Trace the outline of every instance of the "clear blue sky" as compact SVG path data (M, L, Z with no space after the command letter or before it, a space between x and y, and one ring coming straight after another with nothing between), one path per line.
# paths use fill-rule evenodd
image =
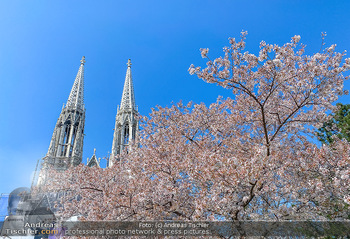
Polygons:
M97 157L105 157L111 149L116 108L120 103L127 59L131 58L136 101L141 114L146 115L157 105L165 106L180 100L209 103L214 102L218 95L231 96L230 92L214 85L210 85L188 74L190 64L202 66L206 63L200 56L199 48L209 48L211 57L222 56L222 47L228 44L228 37L239 37L241 29L248 30L247 50L256 53L261 40L271 43L283 44L296 34L301 35L303 43L307 44L307 53L314 53L319 50L321 43L320 32L327 32L327 44L337 43L339 51L350 50L350 1L296 0L291 1L271 0L210 0L161 0L157 1L147 0L124 1L120 0L75 0L37 1L1 0L0 5L0 180L0 193L10 193L15 187L30 186L30 176L35 168L37 160L46 154L55 124L60 112L62 104L66 102L79 66L81 57L86 55L85 74L85 95L86 117L83 163L93 154L93 148L97 148ZM350 103L350 97L343 97L340 102ZM346 88L350 90L350 82L346 82Z

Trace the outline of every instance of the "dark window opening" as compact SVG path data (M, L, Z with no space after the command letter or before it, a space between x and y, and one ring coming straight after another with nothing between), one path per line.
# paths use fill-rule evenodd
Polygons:
M130 125L126 124L124 130L124 141L123 139L124 143L123 142L124 145L128 144L129 140L129 126Z

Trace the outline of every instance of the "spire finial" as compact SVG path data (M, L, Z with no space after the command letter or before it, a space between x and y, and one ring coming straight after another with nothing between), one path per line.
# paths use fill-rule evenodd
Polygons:
M85 60L85 56L83 56L80 62L81 62L81 63L83 66L86 61Z
M128 67L131 67L132 63L131 65L131 61L132 60L128 59L128 64L127 62Z
M94 156L96 153L96 148L94 148Z

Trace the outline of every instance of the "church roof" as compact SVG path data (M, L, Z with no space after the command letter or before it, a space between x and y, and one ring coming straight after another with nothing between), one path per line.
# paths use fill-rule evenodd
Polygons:
M85 56L83 56L80 62L81 62L75 81L72 88L67 102L66 107L82 109L84 109L84 72Z

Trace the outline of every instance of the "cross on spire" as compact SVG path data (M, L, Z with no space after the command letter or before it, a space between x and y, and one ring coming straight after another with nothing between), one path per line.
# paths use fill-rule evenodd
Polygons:
M85 60L85 56L83 56L80 62L81 62L82 65L83 63L83 66L86 61Z
M131 59L128 59L128 61L127 66L130 67L131 67L132 63L131 65Z

